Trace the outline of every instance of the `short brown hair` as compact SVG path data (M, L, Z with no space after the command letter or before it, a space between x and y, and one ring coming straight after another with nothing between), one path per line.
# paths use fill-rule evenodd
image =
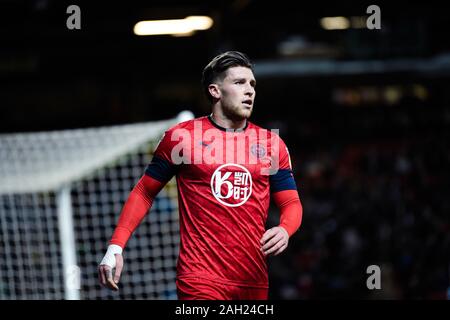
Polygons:
M249 58L243 53L236 51L228 51L213 58L204 69L202 75L202 85L206 95L210 101L212 101L212 97L209 92L208 88L210 84L217 80L218 78L222 77L226 70L232 67L239 66L250 68L253 72L253 66Z

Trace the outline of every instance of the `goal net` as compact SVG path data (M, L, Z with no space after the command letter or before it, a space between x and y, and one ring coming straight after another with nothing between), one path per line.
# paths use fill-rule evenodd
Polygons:
M174 124L193 118L192 113L185 111L172 120L106 127L34 133L4 134L0 137L0 299L176 299L175 272L179 246L179 229L176 185L173 178L156 198L150 212L130 239L124 252L125 262L118 293L99 286L97 271L98 265L103 257L124 203L133 187L142 175L163 132Z

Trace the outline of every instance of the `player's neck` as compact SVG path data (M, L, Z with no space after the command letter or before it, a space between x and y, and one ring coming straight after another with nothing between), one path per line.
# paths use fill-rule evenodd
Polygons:
M215 124L224 129L240 130L244 130L246 128L247 124L247 119L237 120L232 119L228 118L224 115L219 112L212 112L210 116L210 118Z

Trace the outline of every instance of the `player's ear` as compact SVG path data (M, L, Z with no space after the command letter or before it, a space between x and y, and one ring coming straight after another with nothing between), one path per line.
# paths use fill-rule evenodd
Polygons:
M211 96L216 99L220 99L221 95L221 93L218 85L213 83L208 86L208 90Z

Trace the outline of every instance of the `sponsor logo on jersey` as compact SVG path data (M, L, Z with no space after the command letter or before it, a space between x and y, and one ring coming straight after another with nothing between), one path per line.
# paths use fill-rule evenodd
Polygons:
M232 163L228 163L218 167L213 174L211 178L211 187L212 193L217 201L226 206L233 207L237 207L243 205L249 198L252 192L252 177L248 169L241 165Z

